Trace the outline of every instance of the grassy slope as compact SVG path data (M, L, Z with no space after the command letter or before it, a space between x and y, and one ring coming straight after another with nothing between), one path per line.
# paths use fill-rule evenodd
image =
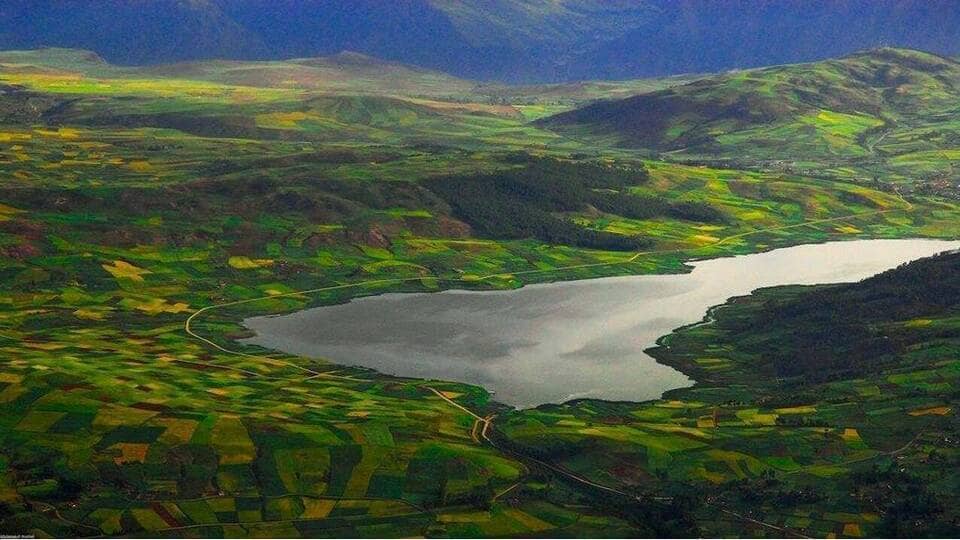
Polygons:
M933 181L952 176L958 140L955 112L960 90L960 65L956 61L920 52L897 49L879 49L828 61L733 72L654 93L591 105L542 120L540 124L562 133L599 138L624 145L668 153L672 159L724 161L730 164L798 172L814 172L840 178L877 175L889 180Z
M6 73L45 70L52 73L79 73L93 77L144 79L181 79L264 88L278 88L308 90L330 94L400 96L405 97L436 98L473 106L478 104L501 105L505 111L512 105L531 118L563 111L597 100L621 97L667 88L699 79L698 75L685 75L661 78L618 81L593 81L517 86L494 83L477 83L430 70L382 60L357 53L346 52L324 57L292 59L281 61L199 61L149 67L119 67L108 64L93 52L71 49L48 48L22 51L0 51L0 61Z
M637 164L633 154L561 137L528 124L506 106L393 95L390 83L360 95L296 87L269 88L122 72L88 58L96 74L71 72L72 52L56 51L57 68L4 65L0 137L0 340L2 513L10 529L58 534L127 533L230 535L416 535L597 534L601 531L650 532L580 505L583 496L530 475L505 503L489 501L521 477L523 464L471 439L471 418L437 399L421 381L400 380L281 354L249 357L214 350L182 333L187 314L209 304L273 296L209 314L193 328L230 348L239 318L396 289L388 283L307 296L281 295L322 286L401 278L409 291L451 286L444 278L468 279L505 271L509 275L477 283L477 287L514 287L534 281L678 270L682 259L848 237L957 236L957 207L947 201L917 198L912 212L896 194L861 185L790 175L646 162L652 180L633 189L642 194L710 202L732 218L722 225L663 219L641 221L589 211L571 214L586 227L651 238L658 250L680 250L623 263L630 255L476 237L417 181L432 175L510 169L514 152ZM480 388L434 382L480 412L497 410ZM615 264L555 272L554 268L597 263Z

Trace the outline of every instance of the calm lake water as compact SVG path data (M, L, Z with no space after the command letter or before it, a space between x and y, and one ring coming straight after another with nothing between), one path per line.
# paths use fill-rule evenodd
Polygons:
M340 364L363 366L394 375L468 382L488 388L498 401L521 408L582 398L638 401L658 398L667 390L691 385L693 381L678 371L658 363L642 351L675 328L702 320L708 308L762 287L790 284L815 284L857 281L915 259L960 247L960 242L925 240L863 240L791 247L764 253L694 262L690 274L633 276L532 285L512 291L474 292L452 290L436 293L391 294L357 299L347 304L316 308L281 316L254 317L244 323L258 335L245 341L299 355L325 358Z

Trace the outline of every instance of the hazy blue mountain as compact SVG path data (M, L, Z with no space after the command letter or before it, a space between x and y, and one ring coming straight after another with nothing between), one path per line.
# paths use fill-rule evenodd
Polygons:
M960 53L960 4L952 0L468 0L117 0L5 0L0 3L0 49L58 46L93 50L115 64L148 64L211 58L255 59L315 56L351 50L444 71L463 77L517 81L546 81L647 76L712 71L825 58L880 45L911 47L946 54Z
M826 59L845 55L858 50L885 46L910 48L944 54L960 53L960 2L948 0L667 0L659 2L660 14L650 25L635 29L598 46L577 58L565 77L620 78L684 72L706 72Z

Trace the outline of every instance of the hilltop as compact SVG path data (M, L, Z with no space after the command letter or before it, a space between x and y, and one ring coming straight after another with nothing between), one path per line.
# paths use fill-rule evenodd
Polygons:
M37 66L45 66L53 68L61 68L67 70L84 71L106 67L108 64L98 53L88 50L51 47L26 50L10 50L0 51L0 64L15 65L21 64Z
M343 51L333 55L277 61L241 61L213 60L181 63L143 68L137 72L145 76L175 77L247 86L274 88L295 88L330 91L347 91L355 93L387 93L395 95L416 95L445 96L460 95L470 90L474 83L435 71L385 60L350 51Z

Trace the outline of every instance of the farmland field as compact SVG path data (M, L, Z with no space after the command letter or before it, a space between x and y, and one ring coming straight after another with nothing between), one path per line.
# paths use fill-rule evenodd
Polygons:
M910 365L819 381L793 381L786 391L774 371L755 378L750 356L712 325L684 330L656 357L702 383L644 403L582 401L517 411L493 400L485 388L446 381L401 378L245 345L244 317L290 312L380 293L512 289L539 282L689 271L684 262L838 239L960 238L960 204L951 192L955 140L947 76L912 78L901 93L935 105L881 133L877 117L828 108L795 110L771 125L709 125L716 146L644 146L578 126L560 128L554 115L640 92L736 91L741 85L777 93L790 77L837 75L834 63L722 77L493 88L445 75L352 55L283 62L202 62L141 68L113 66L79 50L0 52L0 532L45 536L280 537L758 535L952 534L956 521L952 475L931 481L930 464L953 460L956 361L949 341L953 321L941 311L892 323L931 340L909 350ZM914 516L917 509L869 504L884 487L869 475L890 474L910 486L930 481L926 496L946 509L923 515L924 528L891 531L889 516ZM748 139L784 140L798 163L773 167L775 149L733 160ZM923 70L888 51L860 62L872 69ZM792 288L759 295L760 299L801 294ZM755 310L755 299L725 313ZM679 136L684 118L664 130Z

